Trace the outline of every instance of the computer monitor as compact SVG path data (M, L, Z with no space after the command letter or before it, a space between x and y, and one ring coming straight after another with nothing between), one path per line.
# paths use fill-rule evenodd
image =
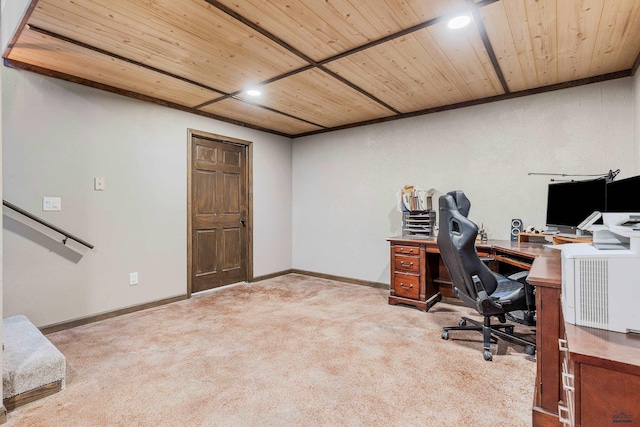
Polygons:
M636 176L629 178L610 182L607 186L607 197L606 212L622 212L635 213L640 212L640 176Z
M580 181L574 181L549 184L547 202L546 223L549 228L556 228L565 232L573 230L584 220L595 211L605 212L606 206L606 189L607 185L604 177L599 179Z

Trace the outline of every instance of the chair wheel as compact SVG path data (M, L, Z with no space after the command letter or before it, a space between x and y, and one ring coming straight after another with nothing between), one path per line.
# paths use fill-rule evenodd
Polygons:
M536 351L536 348L534 347L535 346L529 345L525 347L525 352L527 355L531 355L531 356L535 355Z
M484 350L483 355L485 361L492 361L492 355L490 351L491 350Z
M460 321L459 319L458 325L461 327L465 327L467 325L467 321L463 319L461 319Z
M447 331L445 331L441 333L441 338L445 340L448 340L449 338L449 332Z

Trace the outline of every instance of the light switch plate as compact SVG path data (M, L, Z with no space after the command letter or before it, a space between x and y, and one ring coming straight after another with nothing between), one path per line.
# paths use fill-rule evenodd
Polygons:
M45 211L61 211L61 198L59 197L51 197L45 196L42 200L42 210Z
M106 188L106 182L104 177L95 177L94 180L94 189L97 191L104 191Z
M138 272L134 272L130 273L130 286L136 285L139 283Z

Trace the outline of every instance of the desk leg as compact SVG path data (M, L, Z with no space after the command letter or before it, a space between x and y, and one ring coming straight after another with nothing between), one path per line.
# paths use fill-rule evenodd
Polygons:
M558 338L562 336L560 289L540 286L536 286L536 304L537 314L536 337L538 354L537 356L536 395L534 412L549 414L557 416L557 405L560 398L561 385L560 381L561 361L558 346Z
M425 303L425 311L428 311L433 305L442 300L442 296L439 292L435 282L434 283L433 258L426 251L426 246L420 246L421 264L421 269L420 273L421 279L421 287L423 286L424 293L421 296Z
M426 310L424 311L427 311L434 305L442 300L442 295L438 292L436 292L436 293L426 300Z

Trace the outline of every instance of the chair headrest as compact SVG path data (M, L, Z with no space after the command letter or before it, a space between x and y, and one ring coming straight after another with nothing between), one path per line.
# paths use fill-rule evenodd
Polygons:
M455 190L448 193L453 199L457 207L458 212L465 217L468 217L471 205L469 200L466 196L462 190Z

